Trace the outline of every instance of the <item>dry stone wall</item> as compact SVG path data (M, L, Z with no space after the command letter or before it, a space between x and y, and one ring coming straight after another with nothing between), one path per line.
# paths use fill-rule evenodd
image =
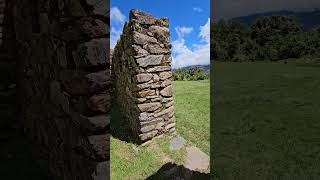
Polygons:
M111 81L109 51L109 20L108 16L109 2L104 0L38 0L34 1L24 0L17 1L13 10L17 47L16 52L18 56L18 70L19 102L22 106L20 114L24 125L25 133L38 147L39 154L43 157L42 162L49 170L50 178L55 179L76 180L109 179L109 134L111 99Z
M114 50L112 62L115 76L115 87L117 103L124 114L127 118L134 134L139 142L144 142L160 134L168 132L175 132L175 122L173 102L173 90L171 82L172 73L171 70L171 57L170 46L169 22L167 18L156 18L144 12L136 10L131 10L129 20L124 26L123 32Z

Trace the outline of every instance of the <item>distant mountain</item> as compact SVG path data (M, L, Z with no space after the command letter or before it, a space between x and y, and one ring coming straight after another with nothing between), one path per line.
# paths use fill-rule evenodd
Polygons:
M210 72L210 65L195 65L191 66L187 66L182 68L183 69L187 69L188 70L194 67L199 67L203 68L205 72Z
M305 30L309 30L315 27L320 25L320 10L316 10L312 11L299 12L289 11L278 11L262 13L254 14L246 16L238 17L237 17L230 20L235 20L243 22L245 25L250 26L254 22L256 18L263 16L295 16L303 26Z

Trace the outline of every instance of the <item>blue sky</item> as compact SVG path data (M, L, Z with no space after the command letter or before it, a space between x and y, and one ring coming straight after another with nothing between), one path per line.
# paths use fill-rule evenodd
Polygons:
M124 22L128 20L130 10L135 9L142 10L151 14L157 17L168 17L170 22L171 43L172 45L173 68L182 67L192 65L204 65L209 64L210 60L210 0L203 0L199 1L193 0L111 0L110 5L111 10L110 14L111 22L111 28L110 43L112 49L115 46L116 42L121 34Z

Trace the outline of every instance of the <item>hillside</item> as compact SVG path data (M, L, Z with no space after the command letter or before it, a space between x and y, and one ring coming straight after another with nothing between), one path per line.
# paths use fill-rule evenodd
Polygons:
M249 26L254 22L256 18L263 16L293 16L297 17L299 21L303 26L305 30L309 30L315 27L320 24L320 10L315 10L313 11L298 12L290 11L279 11L269 12L254 14L246 16L238 17L231 19L233 20L242 21L245 25Z
M208 73L209 71L210 73L210 65L195 65L191 66L187 66L182 68L183 69L189 70L190 69L193 67L200 67L204 69L204 71Z

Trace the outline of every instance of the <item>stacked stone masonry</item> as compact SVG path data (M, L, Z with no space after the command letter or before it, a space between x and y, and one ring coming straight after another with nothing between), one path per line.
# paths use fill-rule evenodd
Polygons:
M19 60L18 70L19 102L22 106L21 118L24 122L25 132L33 142L37 143L48 168L52 179L67 180L109 179L109 135L111 100L111 82L109 44L109 2L104 0L44 0L38 1L18 0L13 9L16 39L19 48L15 49Z
M171 70L171 57L170 46L169 22L167 18L156 18L144 12L136 10L131 10L129 20L124 26L123 32L114 50L113 55L112 63L114 71L115 81L115 90L117 94L117 103L129 122L133 132L139 142L144 142L151 139L156 136L165 133L170 133L175 132L175 122L173 102L173 88L171 82L172 73Z

